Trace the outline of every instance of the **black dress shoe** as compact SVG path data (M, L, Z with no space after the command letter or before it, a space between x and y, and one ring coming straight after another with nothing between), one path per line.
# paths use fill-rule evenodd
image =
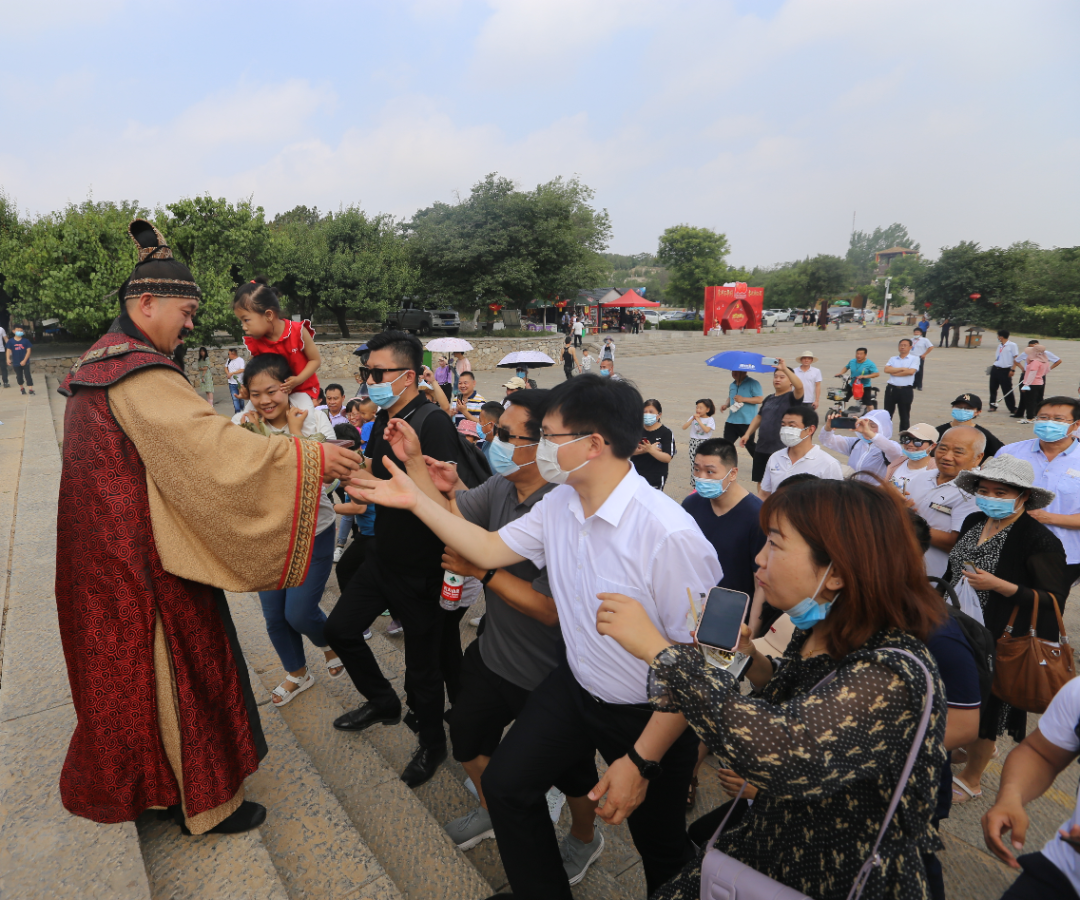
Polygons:
M266 807L252 801L244 800L238 808L229 816L204 834L236 834L248 831L258 827L266 820ZM181 819L180 824L182 833L187 836L193 835Z
M418 787L432 778L440 764L447 759L447 746L443 744L435 747L420 747L401 775L401 780L411 788Z
M334 720L333 727L338 730L355 732L363 730L375 724L393 725L401 721L401 707L394 711L382 710L368 702L359 708L343 715Z

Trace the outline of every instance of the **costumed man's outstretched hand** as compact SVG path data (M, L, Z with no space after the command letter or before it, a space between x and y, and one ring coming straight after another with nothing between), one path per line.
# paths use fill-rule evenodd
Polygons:
M375 503L376 505L411 510L415 509L420 495L420 491L410 477L388 457L384 457L384 465L392 477L388 480L361 480L355 479L345 487L346 492L355 499L364 503Z
M360 471L361 465L361 458L357 453L334 444L324 443L322 447L323 453L323 481L328 484L336 480L347 481Z

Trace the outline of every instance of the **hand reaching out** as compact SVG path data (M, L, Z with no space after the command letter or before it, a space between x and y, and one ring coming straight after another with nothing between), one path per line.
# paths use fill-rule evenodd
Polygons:
M384 457L384 465L392 477L388 480L354 480L345 486L346 493L360 503L374 503L381 506L412 510L416 508L420 493L412 479L388 457Z
M440 461L428 456L423 456L424 460L427 466L428 473L435 487L441 494L448 495L459 487L459 479L456 464Z
M383 436L390 444L395 456L404 463L419 459L421 455L421 447L419 438L415 431L409 423L402 419L394 418L389 421L384 431Z

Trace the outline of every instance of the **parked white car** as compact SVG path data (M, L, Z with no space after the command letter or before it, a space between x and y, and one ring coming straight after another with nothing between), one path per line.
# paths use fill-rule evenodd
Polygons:
M773 310L764 310L762 314L762 325L765 327L773 327L780 321L784 320L780 312Z
M646 324L650 325L654 327L659 327L659 324L662 318L660 311L655 309L651 309L647 310L642 310Z

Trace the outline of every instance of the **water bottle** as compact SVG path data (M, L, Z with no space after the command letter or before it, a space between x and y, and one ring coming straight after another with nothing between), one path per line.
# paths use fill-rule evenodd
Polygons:
M458 608L462 592L462 587L464 583L464 577L450 571L445 571L441 592L440 605L444 610L452 611Z

